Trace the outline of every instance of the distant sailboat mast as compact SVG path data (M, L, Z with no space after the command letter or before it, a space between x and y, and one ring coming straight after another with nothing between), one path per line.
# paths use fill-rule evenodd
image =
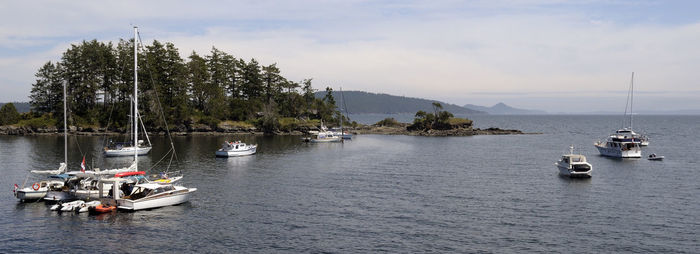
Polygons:
M634 72L632 72L631 82L630 95L630 128L632 131L633 127L633 109L634 91Z

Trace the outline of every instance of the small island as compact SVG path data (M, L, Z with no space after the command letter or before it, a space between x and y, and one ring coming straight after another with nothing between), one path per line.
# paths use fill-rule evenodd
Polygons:
M473 121L465 118L458 118L448 111L444 111L441 103L433 102L433 112L429 113L421 110L416 113L413 123L402 123L397 121L393 118L387 118L370 126L361 126L354 131L359 134L373 134L396 135L429 136L441 137L448 136L496 135L527 134L519 130L514 130L495 128L481 129L473 128Z

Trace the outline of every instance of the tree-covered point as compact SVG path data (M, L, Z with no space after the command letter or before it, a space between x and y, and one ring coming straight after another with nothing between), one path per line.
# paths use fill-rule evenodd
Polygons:
M419 130L445 130L457 128L472 128L472 120L461 118L455 118L453 114L447 111L442 110L443 108L440 103L435 102L432 104L434 112L430 113L420 110L415 115L414 122L406 128L410 131Z
M139 111L148 130L163 130L166 122L171 129L182 129L195 124L204 124L214 127L220 122L228 120L253 123L267 131L276 131L280 126L278 118L306 119L320 119L329 124L337 123L339 119L331 88L326 88L327 94L324 98L315 98L311 79L295 82L283 77L276 64L261 65L254 59L246 61L213 47L207 56L192 52L184 60L173 43L153 41L151 45L141 47L138 54L139 94ZM46 63L37 71L30 98L33 117L48 117L56 119L57 124L62 124L63 106L63 82L67 82L67 90L69 114L69 123L80 126L105 127L114 130L124 130L128 122L134 82L134 61L133 40L121 40L115 44L111 42L105 43L92 40L73 45L64 52L60 61Z
M0 126L4 125L8 125L15 124L20 121L20 115L15 107L13 103L8 103L3 105L0 108Z

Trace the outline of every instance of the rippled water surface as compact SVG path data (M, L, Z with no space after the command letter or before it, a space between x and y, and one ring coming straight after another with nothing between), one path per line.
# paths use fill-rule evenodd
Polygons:
M339 252L344 253L393 252L547 252L605 253L634 252L698 253L700 249L700 140L698 135L700 116L637 116L634 125L651 136L651 145L643 150L643 155L654 153L667 156L665 161L655 162L642 159L612 159L599 156L592 143L620 126L619 116L475 116L476 127L502 127L544 133L536 135L452 137L440 138L400 136L363 135L343 144L306 144L299 142L299 137L221 136L174 137L179 161L176 165L186 176L182 184L199 189L186 204L145 211L99 215L54 214L44 203L19 203L12 195L11 184L23 182L31 169L54 169L63 159L63 140L62 136L0 137L0 170L5 191L0 191L0 252L74 252L103 250L110 252ZM130 164L130 158L105 159L99 156L103 137L70 137L69 152L71 168L75 169L82 158L81 153L89 153L87 163L103 168ZM559 177L554 164L570 144L575 144L594 166L593 178L585 180L571 180ZM258 154L248 157L222 159L212 156L221 142L234 139L259 144ZM168 140L153 136L154 148L151 154L140 159L141 169L152 168L167 150ZM168 165L165 161L155 166L154 173Z

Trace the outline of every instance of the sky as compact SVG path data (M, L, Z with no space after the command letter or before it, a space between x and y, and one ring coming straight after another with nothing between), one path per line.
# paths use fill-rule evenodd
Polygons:
M700 62L700 1L610 0L560 1L556 0L424 1L398 0L391 1L333 0L287 1L170 1L0 1L0 102L27 101L36 71L47 61L60 61L61 55L70 45L93 39L105 42L131 38L136 24L145 43L155 40L174 43L184 59L193 51L206 56L213 46L239 58L254 59L264 65L276 63L286 78L296 81L313 77L315 89L329 87L440 100L460 105L469 103L488 106L501 102L516 107L558 112L624 111L631 74L635 72L635 110L700 110L700 82L697 76Z

